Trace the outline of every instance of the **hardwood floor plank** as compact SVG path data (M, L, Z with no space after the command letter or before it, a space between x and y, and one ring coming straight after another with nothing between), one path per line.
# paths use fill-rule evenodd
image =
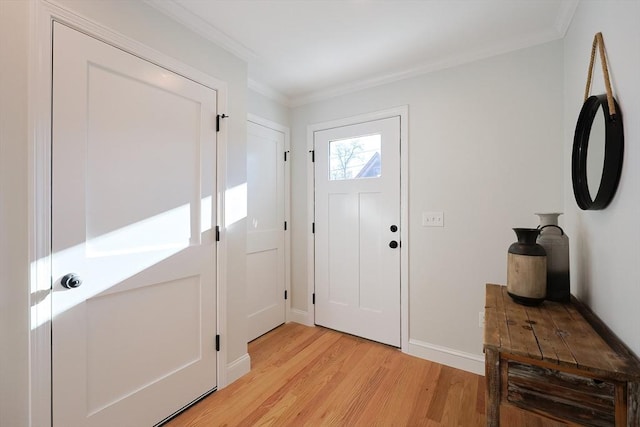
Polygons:
M393 363L390 367L388 377L389 384L385 389L376 390L380 400L378 407L378 411L372 410L369 416L373 424L378 425L405 425L409 423L412 416L415 416L416 406L414 396L416 396L424 385L423 380L431 367L431 363L416 363L417 359L410 356L398 354L393 354Z
M452 380L454 369L446 366L442 366L436 385L436 389L432 399L429 403L429 407L427 417L432 420L441 423L446 403L447 405L448 391Z
M486 384L485 377L477 375L477 385L476 408L476 413L484 413L485 409L486 401L485 396Z
M216 392L167 423L166 427L253 426L443 426L484 426L484 381L482 377L404 354L398 349L319 327L309 327L291 323L282 326L248 344L253 366L251 372L224 389Z
M304 408L313 408L313 400L327 388L332 388L330 385L332 380L340 371L342 365L347 357L353 353L357 347L357 342L339 337L332 345L327 348L312 361L307 369L299 372L284 385L270 396L267 402L244 419L253 423L263 417L269 419L295 419L299 417L304 418L308 415L299 409Z
M464 387L465 385L463 377L463 372L453 368L447 367L451 372L449 384L442 384L443 388L447 387L445 392L443 389L442 393L446 395L445 405L443 407L442 417L440 421L442 425L450 425L452 426L463 425L460 420L465 402L463 402ZM470 401L465 403L469 405Z
M360 342L358 350L353 352L346 358L339 371L326 386L322 394L323 398L316 403L316 407L309 415L309 421L317 425L342 425L342 420L352 406L357 404L360 396L367 382L372 381L376 383L380 381L380 369L379 365L385 356L384 352L374 351L366 343Z
M438 378L440 377L442 365L434 363L425 364L418 359L415 363L419 363L423 366L424 374L418 379L417 390L412 392L416 394L413 399L408 399L413 405L410 415L407 421L407 425L425 425L432 421L428 418L429 408L429 403L432 399L437 387Z

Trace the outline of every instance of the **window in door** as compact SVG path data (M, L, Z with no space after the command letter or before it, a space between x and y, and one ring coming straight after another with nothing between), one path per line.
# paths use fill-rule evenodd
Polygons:
M329 180L340 180L370 178L381 177L381 134L372 134L353 138L333 140L329 142Z

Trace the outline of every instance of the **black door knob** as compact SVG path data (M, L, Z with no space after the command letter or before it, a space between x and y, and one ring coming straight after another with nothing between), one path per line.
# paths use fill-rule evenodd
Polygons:
M397 232L398 228L396 225L391 225L390 227L390 231L393 232Z
M399 245L397 241L393 240L389 243L389 247L393 249L397 248Z
M62 277L61 282L61 284L64 288L71 289L79 287L82 283L82 280L74 273L69 273Z

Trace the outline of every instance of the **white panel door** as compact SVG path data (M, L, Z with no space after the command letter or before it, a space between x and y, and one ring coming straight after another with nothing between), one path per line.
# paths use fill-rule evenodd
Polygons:
M394 346L400 346L400 117L384 119L319 131L314 134L315 156L315 323L324 326Z
M285 303L284 294L285 290L284 205L284 134L280 132L252 122L248 122L247 151L247 285L248 323L248 342L285 322Z
M201 85L60 24L55 23L53 39L52 227L53 315L52 327L53 427L112 426L151 426L216 387L216 272L215 223L216 91ZM65 288L61 282L68 273L75 273L82 282L78 288Z

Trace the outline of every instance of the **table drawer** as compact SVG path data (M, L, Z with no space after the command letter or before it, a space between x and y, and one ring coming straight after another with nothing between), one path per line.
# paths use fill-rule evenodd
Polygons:
M524 409L554 414L566 420L589 426L613 426L615 422L615 396L616 384L609 381L601 381L591 378L513 361L507 361L506 397L509 402Z

